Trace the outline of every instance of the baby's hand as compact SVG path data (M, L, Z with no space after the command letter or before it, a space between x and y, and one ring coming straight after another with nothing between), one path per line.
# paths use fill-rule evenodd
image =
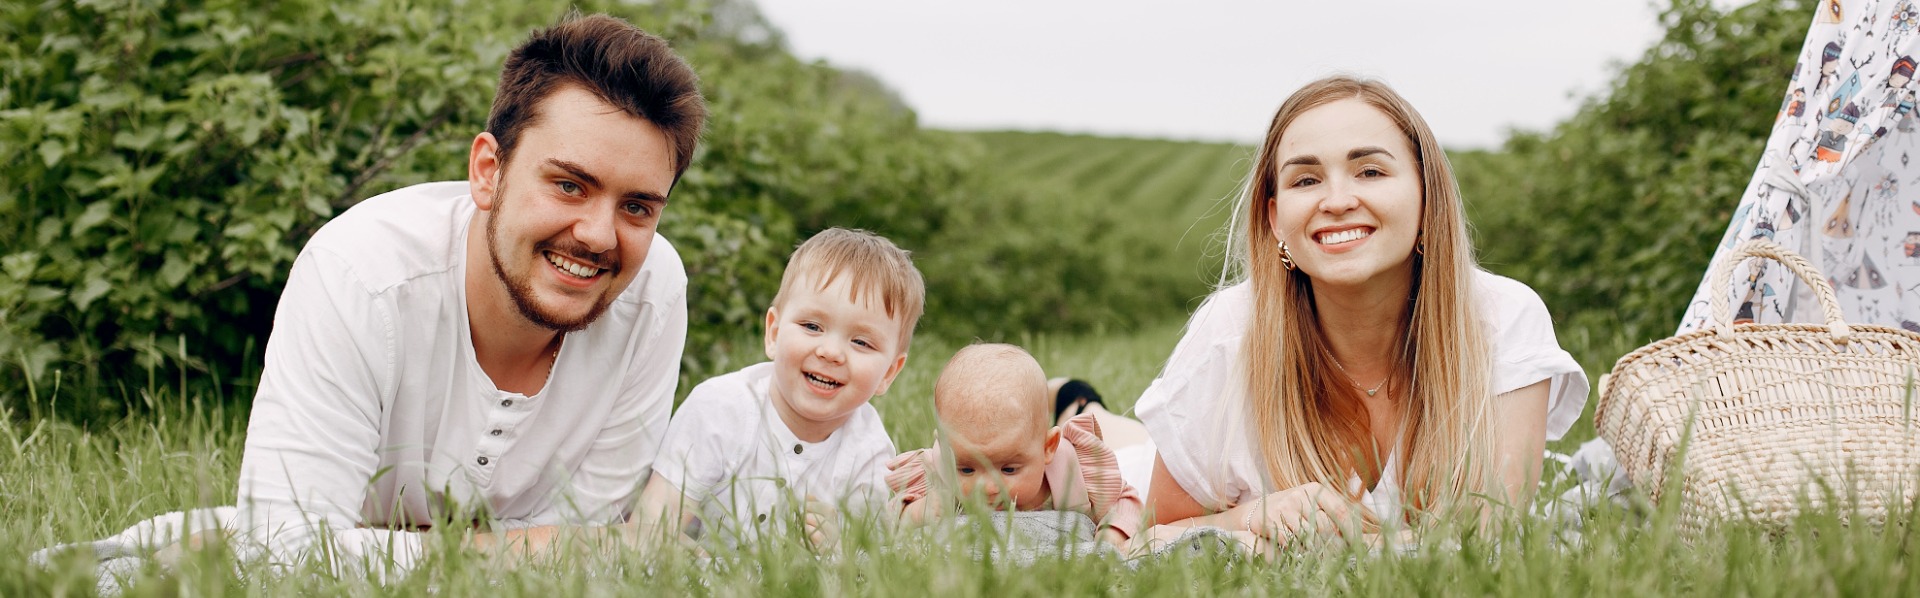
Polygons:
M815 552L824 552L838 543L839 527L839 520L836 509L829 503L808 497L805 503L803 518L803 530L809 544Z
M902 525L919 526L945 517L952 503L945 481L935 473L940 462L934 449L921 449L897 455L888 465L889 469L896 472L905 472L909 475L889 475L889 485L894 494L888 503Z

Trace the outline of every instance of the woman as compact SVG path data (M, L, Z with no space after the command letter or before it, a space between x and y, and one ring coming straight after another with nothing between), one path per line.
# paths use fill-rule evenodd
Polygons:
M1219 290L1197 311L1163 372L1136 406L1159 449L1147 506L1156 523L1217 526L1280 542L1359 520L1367 530L1423 514L1480 521L1494 505L1523 509L1537 483L1545 440L1561 436L1583 410L1588 383L1576 362L1556 344L1548 311L1529 287L1478 269L1469 241L1462 204L1445 155L1424 120L1398 95L1379 82L1333 76L1304 86L1277 110L1236 213L1230 275L1238 281Z

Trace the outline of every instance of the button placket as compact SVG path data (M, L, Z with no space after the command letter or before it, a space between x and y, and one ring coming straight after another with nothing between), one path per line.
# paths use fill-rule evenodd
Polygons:
M527 397L513 393L501 391L493 396L496 408L487 415L475 431L479 435L474 450L473 465L484 477L490 477L492 469L499 457L507 452L518 437L513 431L527 417L532 406Z

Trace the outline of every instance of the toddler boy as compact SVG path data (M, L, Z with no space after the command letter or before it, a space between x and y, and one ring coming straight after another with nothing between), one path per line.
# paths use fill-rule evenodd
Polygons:
M635 515L638 524L662 523L669 534L714 535L732 543L801 521L816 549L833 540L838 505L857 515L885 502L884 465L896 451L869 399L884 394L905 363L913 329L923 309L924 285L907 252L882 237L863 231L834 228L819 233L801 245L791 257L765 321L764 346L770 360L707 380L694 388L670 421L658 458Z

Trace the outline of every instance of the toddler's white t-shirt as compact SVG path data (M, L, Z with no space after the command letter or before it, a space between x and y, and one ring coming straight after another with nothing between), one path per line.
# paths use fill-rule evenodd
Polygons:
M707 380L695 387L672 418L653 470L699 505L700 535L734 543L799 521L801 502L809 497L832 503L846 516L857 517L877 512L887 498L886 463L896 452L875 408L865 404L823 442L811 443L799 440L778 416L769 393L773 363L765 362Z

